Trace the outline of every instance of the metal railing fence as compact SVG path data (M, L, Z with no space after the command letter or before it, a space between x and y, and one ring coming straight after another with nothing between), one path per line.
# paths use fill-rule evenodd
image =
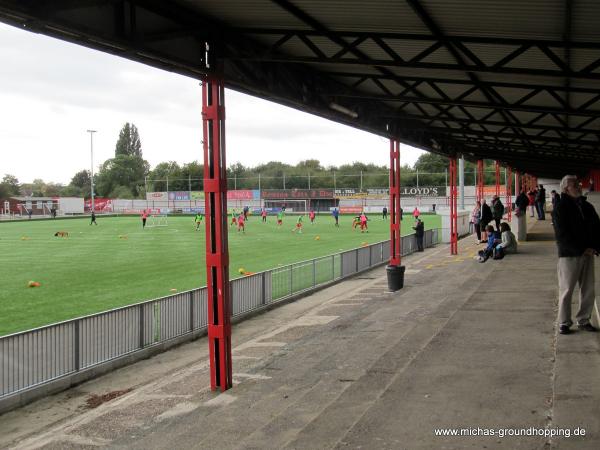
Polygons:
M3 400L16 394L115 360L179 337L207 329L207 289L203 287L189 291L5 336L0 337L0 411ZM266 306L379 265L389 260L390 254L389 240L378 243L269 270L249 276L231 280L232 317L241 317ZM417 243L413 234L402 238L402 252L405 256L415 251ZM424 246L432 246L438 242L438 229L425 231Z

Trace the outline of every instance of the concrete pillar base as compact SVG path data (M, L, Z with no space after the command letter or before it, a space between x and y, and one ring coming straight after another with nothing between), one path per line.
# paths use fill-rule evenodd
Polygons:
M527 241L527 213L526 213L519 216L513 215L512 222L513 228L513 232L517 238L518 241Z

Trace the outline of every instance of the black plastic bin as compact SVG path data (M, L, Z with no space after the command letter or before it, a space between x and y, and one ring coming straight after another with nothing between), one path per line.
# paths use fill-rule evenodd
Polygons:
M396 266L388 265L386 268L387 273L388 289L391 291L395 291L399 290L403 288L404 282L405 266Z

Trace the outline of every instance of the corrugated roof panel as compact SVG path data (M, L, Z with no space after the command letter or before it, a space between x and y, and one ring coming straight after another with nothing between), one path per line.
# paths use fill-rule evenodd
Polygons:
M570 107L577 108L591 100L597 96L596 94L587 94L583 93L571 92L570 97ZM592 109L593 110L600 110L600 105L599 101L589 105L586 110Z
M453 99L457 98L464 93L469 90L473 86L465 85L461 85L445 83L436 83L437 86L449 97Z
M444 78L449 79L464 80L468 81L469 79L464 71L456 70L427 69L420 69L408 67L389 67L393 73L399 76L412 77L421 78L419 77L436 78Z
M561 69L545 54L537 47L532 47L506 64L504 67L515 68L541 69L557 71Z
M472 52L487 66L492 66L507 56L520 47L520 45L506 45L494 44L472 43L466 43L465 46Z
M422 60L421 62L425 63L448 64L455 64L456 60L452 54L450 53L448 49L444 47L441 47L435 51Z
M408 4L402 1L376 0L371 0L367 2L363 0L295 0L294 5L313 17L325 26L331 29L354 31L368 31L410 33L426 33L427 29L412 10Z
M177 2L204 15L208 15L217 20L231 27L258 27L281 28L291 28L310 29L307 25L270 1L269 0L177 0Z
M480 80L491 82L499 82L514 83L534 85L542 84L543 85L556 85L560 86L564 85L564 77L560 76L537 76L521 74L503 73L480 72L477 75Z
M578 0L572 2L573 6L572 15L571 38L574 41L583 41L600 42L600 12L598 0Z
M571 51L571 66L575 71L579 71L600 59L600 49L590 49L572 48ZM598 23L598 28L600 28L600 19Z
M443 99L443 98L434 88L427 84L423 83L419 84L416 88L421 94L429 98L439 99Z
M408 61L412 59L428 48L436 42L435 40L427 41L429 40L403 40L387 38L383 41L398 54L403 60Z
M518 89L512 88L494 87L494 90L507 102L512 104L518 101L532 91L532 89Z
M476 2L460 0L420 0L423 6L445 34L450 35L484 36L493 37L561 39L564 19L564 0L508 0L498 1L480 0Z

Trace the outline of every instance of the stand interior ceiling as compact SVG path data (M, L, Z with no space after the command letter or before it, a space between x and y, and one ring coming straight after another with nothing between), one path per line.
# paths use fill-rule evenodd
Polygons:
M395 0L136 0L0 0L0 21L195 78L217 73L224 78L226 87L289 106L440 154L465 156L468 160L495 159L520 171L543 177L559 177L566 173L582 173L599 166L600 98L600 3L596 0Z

